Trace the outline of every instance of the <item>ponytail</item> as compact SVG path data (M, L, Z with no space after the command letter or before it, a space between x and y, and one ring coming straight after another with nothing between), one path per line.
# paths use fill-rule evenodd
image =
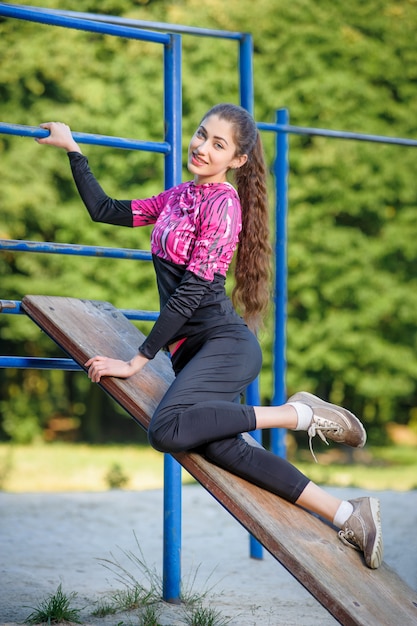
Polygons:
M271 259L271 251L269 225L269 212L266 183L266 170L261 140L258 130L255 145L246 162L243 166L235 171L235 180L242 207L242 230L240 235L235 266L235 286L232 294L232 298L235 305L242 310L242 314L249 327L256 333L261 325L263 316L266 312L270 301Z
M270 300L270 271L271 249L269 238L269 214L266 181L266 169L260 136L253 117L242 107L231 104L218 104L206 113L205 118L214 115L229 122L232 126L236 150L236 156L247 155L246 163L234 171L235 181L242 208L242 225L235 262L235 284L232 294L233 303L240 312L250 328L256 333L261 325L262 318L266 311Z

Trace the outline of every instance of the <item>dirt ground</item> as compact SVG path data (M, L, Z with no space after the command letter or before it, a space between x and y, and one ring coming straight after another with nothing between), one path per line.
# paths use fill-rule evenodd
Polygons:
M96 619L92 614L96 603L122 587L114 572L105 567L105 559L118 562L138 580L147 585L143 572L128 560L129 551L138 555L138 543L147 567L162 572L162 533L163 493L159 491L112 491L101 493L51 493L22 494L0 493L0 625L20 625L38 604L56 591L60 583L65 594L77 593L71 605L80 609L84 625L127 626L138 624L138 616L134 611ZM190 485L183 488L182 572L184 585L193 592L207 595L207 603L218 611L230 626L330 626L338 622L266 551L262 560L249 558L249 538L246 531L200 486ZM417 491L376 493L381 501L386 562L413 588L417 590ZM161 603L160 623L165 626L184 625L183 607ZM358 489L330 489L334 493L347 499L365 494Z

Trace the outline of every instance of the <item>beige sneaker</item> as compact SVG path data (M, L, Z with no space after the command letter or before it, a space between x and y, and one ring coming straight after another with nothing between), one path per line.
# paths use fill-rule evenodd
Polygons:
M366 433L362 424L356 416L345 408L329 403L307 392L299 392L289 398L287 402L299 402L307 405L313 410L313 417L308 430L310 449L315 460L317 460L312 449L312 439L316 434L328 445L327 439L354 447L363 447L366 441Z
M383 558L383 544L380 514L380 505L379 500L375 498L364 497L355 499L349 501L354 507L353 513L344 524L338 535L343 543L359 551L363 552L366 564L370 568L375 569L379 567Z

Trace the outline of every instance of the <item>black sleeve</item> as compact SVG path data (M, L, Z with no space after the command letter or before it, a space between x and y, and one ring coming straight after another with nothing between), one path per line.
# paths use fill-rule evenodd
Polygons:
M93 221L130 227L133 227L133 218L130 200L115 200L106 195L104 191L94 176L89 167L87 158L83 155L77 152L69 152L68 155L75 183L79 193Z
M170 341L177 333L198 307L202 298L209 287L210 282L199 277L192 273L187 271L184 276L181 282L161 312L150 333L145 341L139 348L139 352L149 359L153 359L159 350L170 343Z

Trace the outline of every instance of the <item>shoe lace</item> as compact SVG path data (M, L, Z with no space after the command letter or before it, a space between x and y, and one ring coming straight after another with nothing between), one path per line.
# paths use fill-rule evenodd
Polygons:
M325 444L330 445L326 438L323 431L333 431L338 434L342 429L337 423L315 416L307 432L309 437L309 445L310 451L316 463L319 463L314 453L313 449L312 440L317 434Z
M359 547L354 533L353 530L349 529L343 530L344 529L340 530L339 529L338 535L341 541L346 545L358 551L361 551L361 548Z

